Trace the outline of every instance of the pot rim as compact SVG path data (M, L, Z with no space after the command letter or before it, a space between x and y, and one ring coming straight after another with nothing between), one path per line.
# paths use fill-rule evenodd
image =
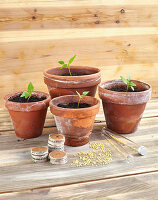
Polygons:
M147 89L139 92L120 92L109 90L105 88L103 88L107 85L112 85L115 83L120 83L125 84L119 79L116 80L112 80L104 82L99 85L99 97L104 101L111 103L119 104L130 105L140 104L147 103L149 100L151 96L151 86L148 84L141 81L134 80L130 80L133 81L137 85L138 83L138 87L145 86L143 87Z
M67 110L79 112L83 112L81 111L85 110L89 111L87 110L92 110L92 107L94 109L98 107L99 104L100 106L100 102L97 98L89 96L84 96L83 99L87 98L91 99L90 98L96 99L97 101L97 103L96 104L86 108L72 109L74 108L65 108L59 107L54 104L53 105L53 101L61 98L65 98L69 96L70 97L78 97L78 95L66 95L62 96L56 97L52 99L51 98L50 104L49 102L50 106L52 105L59 110L64 111L62 110ZM82 98L81 101L82 103Z
M113 79L115 80L109 80L99 84L99 88L101 88L106 91L108 91L108 93L113 93L118 94L129 95L127 96L132 95L138 93L138 94L143 93L147 91L150 91L151 89L151 85L150 85L147 83L140 81L136 80L132 80L130 81L140 83L146 86L147 87L149 88L146 90L145 90L138 92L121 92L109 90L103 87L103 85L105 85L109 83L110 85L110 82L112 86L112 83L120 82L123 83L122 80L118 79Z
M63 96L57 97L51 100L49 104L50 106L51 113L56 116L63 118L69 118L73 119L80 118L86 118L94 116L99 112L100 105L100 101L94 97L88 96L84 96L81 100L81 102L86 102L86 99L90 105L90 102L88 100L92 99L96 102L92 102L96 104L90 107L77 109L64 108L60 107L59 107L52 102L55 101L56 101L60 99L60 98L64 99L68 97L70 100L67 101L67 103L72 101L78 99L78 96L76 95L65 95ZM60 101L56 103L56 104L60 103Z
M42 106L42 108L44 108L48 107L50 99L51 99L50 95L44 92L38 91L33 91L32 94L38 94L42 96L44 96L47 98L41 101L33 102L24 103L16 102L9 101L9 97L10 98L17 95L21 94L24 91L20 91L18 92L10 93L5 96L4 99L5 105L7 108L7 109L15 111L24 111L28 112L31 111L40 110Z
M79 77L83 79L86 77L87 79L87 77L91 78L93 76L100 75L100 69L96 67L83 66L79 66L75 65L77 66L70 66L70 69L79 69L84 68L85 70L85 68L89 70L96 70L96 72L91 74L78 76L64 76L52 74L48 73L49 70L54 69L60 69L60 67L54 67L46 69L43 73L45 77L49 78L52 79L50 78L63 79L63 80L67 79L71 81L77 79L75 78Z

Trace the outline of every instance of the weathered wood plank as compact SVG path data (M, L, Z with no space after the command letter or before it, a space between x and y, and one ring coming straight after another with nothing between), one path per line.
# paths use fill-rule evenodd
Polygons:
M76 1L77 0L73 0L63 1L62 4L60 0L53 1L51 0L42 1L44 0L38 0L38 2L35 0L30 0L29 2L26 0L20 1L22 0L7 0L0 2L1 5L6 7L7 6L19 7L19 5L25 7L27 2L27 6L31 6L38 3L39 6L48 6L53 3L57 6L68 6L73 5L71 6L76 6ZM78 1L77 3L80 5L84 5L86 6L90 4L91 2L91 5L99 5L104 3L106 5L140 5L156 5L158 4L157 0L150 0L152 1L145 0L142 2L143 1L131 0L121 0L123 1L117 0L110 0L112 1L104 0L103 2L101 1L94 0L92 1L88 0L84 0L82 1ZM44 3L46 2L47 4Z
M57 1L53 1L48 4L44 6L37 2L31 5L24 3L16 7L12 2L12 6L5 3L5 2L0 4L0 31L9 30L20 30L43 29L53 29L76 28L90 28L113 27L151 27L158 26L157 20L158 16L157 9L158 11L158 5L153 6L152 2L148 6L145 2L144 5L136 5L131 1L132 5L126 5L125 1L123 6L116 3L112 5L108 5L106 1L97 2L93 3L89 0L89 4L85 5L83 0L83 4L78 3L74 5L69 3L69 6L64 6L63 3L58 6Z
M140 200L150 200L148 199L156 200L158 195L157 185L158 183L158 172L154 172L154 173L129 176L120 178L115 178L108 180L95 181L91 182L76 184L57 187L52 187L40 189L31 190L27 191L16 192L1 194L0 199L7 200L13 200L11 199L22 200L20 199L26 200L30 199L35 200L39 199L52 200L56 200L69 199L74 200L76 199L81 200L98 199L102 200L106 199L125 200L131 200L135 199Z
M145 35L157 35L157 27L126 27L122 28L104 28L96 29L92 28L78 29L65 29L61 31L60 29L50 30L35 30L23 31L25 30L17 31L2 31L0 36L1 42L15 42L26 41L30 41L34 40L35 41L40 40L59 39L66 39L87 38L102 37L127 36L138 35L136 36ZM77 35L78 31L81 33ZM119 46L120 43L115 44ZM112 42L115 43L115 42L116 41ZM37 36L38 33L38 38Z
M126 175L130 175L149 172L154 171L158 171L158 169L156 168L156 162L154 163L156 157L156 153L150 160L155 164L155 167L154 167L144 160L143 163L147 167L140 165L140 159L135 162L136 167L128 164L124 162L117 162L113 163L108 166L104 167L93 167L91 168L85 167L81 169L75 168L64 168L62 165L59 169L59 166L53 167L48 163L44 165L38 165L26 163L22 165L14 166L7 166L1 167L1 179L2 181L0 185L0 192L8 192L19 191L23 190L34 189L42 187L61 186L61 185L78 183L82 182L86 182L94 180L113 179L114 177L118 177ZM146 159L149 159L147 156Z
M56 127L53 127L49 128L44 128L43 135L37 138L29 139L21 139L17 137L14 135L14 131L2 132L0 136L1 137L0 144L0 150L4 152L4 151L15 150L17 149L18 151L21 149L30 148L34 146L42 145L46 146L48 139L48 134L54 133L58 132L57 131ZM157 122L158 118L143 118L139 127L139 128L136 133L130 134L126 136L139 144L144 145L142 144L150 146L151 142L153 143L153 147L149 147L154 151L154 145L157 145L157 142L156 142L158 135L156 134L158 126ZM101 130L105 125L105 123L95 123L91 140L103 140L100 135L101 131ZM78 148L80 147L76 148L72 148L75 150L76 149L77 151L83 149L84 147ZM7 157L3 155L4 158L7 159ZM9 159L8 162L10 162ZM71 147L70 150L72 149Z
M20 141L18 142L16 137L5 133L0 136L0 156L1 160L0 165L0 180L2 180L0 183L0 192L21 191L19 190L54 186L66 184L78 183L84 181L88 181L100 179L104 179L127 175L136 174L152 171L158 170L157 165L158 141L158 135L156 134L158 129L158 120L157 116L152 118L143 118L139 129L136 133L128 135L129 138L141 144L146 146L149 150L148 154L143 157L134 155L134 163L128 163L124 161L118 161L122 158L117 154L114 154L114 162L109 165L105 166L95 167L86 167L78 168L70 167L69 165L74 158L73 153L80 151L84 151L88 150L88 145L81 147L66 147L66 151L68 154L69 161L66 165L58 166L53 166L49 163L39 164L35 164L31 162L30 157L30 149L32 146L45 145L49 136L47 134L35 139ZM99 124L94 128L92 136L91 141L97 140L102 140L100 133L102 128L105 124Z

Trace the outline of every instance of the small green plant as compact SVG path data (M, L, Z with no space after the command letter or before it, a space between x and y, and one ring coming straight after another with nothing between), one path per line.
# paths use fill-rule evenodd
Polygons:
M27 98L27 102L28 102L31 96L33 91L34 91L34 87L31 81L28 85L28 91L24 91L21 95L20 97L25 97L26 100Z
M90 91L86 91L82 93L82 95L78 92L76 90L77 95L79 96L78 107L79 109L80 100L84 97L82 96L86 96L89 92Z
M136 86L136 84L131 81L130 76L131 75L128 75L128 79L127 79L122 76L120 76L121 80L127 85L126 92L128 92L129 86L134 92L134 86Z
M62 61L57 62L63 66L59 69L68 68L70 76L72 76L70 69L70 65L73 61L75 59L76 55L75 54L72 58L71 57L68 63L69 64L65 64L65 63L66 62Z

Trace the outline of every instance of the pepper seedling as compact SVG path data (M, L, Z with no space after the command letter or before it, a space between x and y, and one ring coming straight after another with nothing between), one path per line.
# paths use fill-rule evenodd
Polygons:
M120 76L121 80L127 85L126 92L128 92L129 86L134 92L134 86L136 86L136 84L131 81L130 76L131 75L128 75L128 79L127 79L122 76Z
M76 107L80 108L79 107L80 102L84 95L85 97L89 92L90 91L86 91L82 93L82 95L78 92L76 90L76 92L79 97L78 106Z
M25 97L26 100L27 98L27 102L28 102L31 96L33 91L34 91L34 87L31 81L28 85L28 91L24 91L21 95L20 97Z
M65 64L65 62L63 61L59 61L57 62L63 66L59 69L68 68L70 76L72 76L70 69L70 65L73 61L75 59L76 55L75 54L72 58L71 57L68 63L69 64Z

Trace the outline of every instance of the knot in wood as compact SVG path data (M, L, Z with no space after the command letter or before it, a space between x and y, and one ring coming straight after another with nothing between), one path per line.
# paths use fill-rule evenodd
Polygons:
M98 17L98 15L96 14L94 14L94 17Z
M120 10L121 13L125 13L125 10L123 9Z
M35 20L36 18L36 16L32 16L32 20Z
M100 21L96 21L93 23L97 24L100 24Z
M114 21L118 24L121 22L118 20Z

